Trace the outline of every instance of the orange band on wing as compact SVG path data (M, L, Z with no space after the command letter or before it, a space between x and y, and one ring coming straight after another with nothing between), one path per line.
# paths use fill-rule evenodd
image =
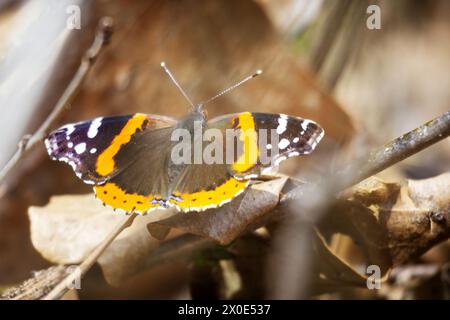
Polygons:
M147 117L145 114L138 113L133 116L126 124L121 131L113 140L110 146L101 153L97 159L96 168L97 173L102 176L106 176L114 171L115 165L114 157L119 151L122 145L126 144L130 141L132 136L137 130L141 128L143 124Z
M257 134L255 129L255 125L253 117L250 112L245 112L238 115L238 126L237 128L241 130L240 135L240 140L244 142L242 155L232 165L233 170L237 172L244 172L248 170L253 167L256 163L259 156L259 152L257 140Z
M127 212L134 212L143 213L153 208L161 207L158 203L151 204L151 200L160 198L152 195L148 196L139 195L135 193L134 194L130 194L123 190L119 187L113 183L109 182L104 185L96 186L95 185L94 189L96 196L99 199L104 203L110 206L115 209L121 209Z
M169 202L175 205L184 211L191 211L195 209L193 208L200 209L215 208L227 202L242 192L248 185L250 181L244 180L237 180L231 177L227 181L212 190L204 190L193 193L174 193L175 197L180 197L181 201L177 201L172 198Z

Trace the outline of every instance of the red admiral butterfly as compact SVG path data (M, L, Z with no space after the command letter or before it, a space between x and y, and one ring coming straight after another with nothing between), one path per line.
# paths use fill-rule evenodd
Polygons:
M179 121L166 116L140 114L107 117L66 125L50 133L45 142L49 155L53 160L64 161L71 165L77 176L86 183L94 185L95 194L103 203L126 212L146 213L155 208L175 207L181 211L200 211L221 206L240 194L249 184L252 178L258 177L267 170L289 157L309 154L313 151L324 135L323 129L313 121L280 114L254 113L246 112L227 115L208 120L202 108L204 104L194 105L176 81L163 62L161 65L192 106L192 111ZM189 154L187 162L175 161L173 151L178 142L173 139L174 133L181 130L195 136L189 140L194 150L198 140L195 133L197 123L200 130L200 137L204 137L208 131L212 129L224 135L228 140L227 132L234 132L236 139L231 148L222 147L225 155L231 149L233 154L229 161L217 161L212 163L198 162ZM260 70L210 99L206 103L211 101L261 73ZM209 147L200 143L200 151L202 155ZM211 153L216 156L222 151L220 147Z

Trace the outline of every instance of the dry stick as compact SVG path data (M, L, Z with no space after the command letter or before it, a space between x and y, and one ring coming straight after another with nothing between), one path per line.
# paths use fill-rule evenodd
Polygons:
M54 300L60 298L70 287L79 276L84 276L88 270L92 267L99 257L110 244L122 231L130 226L134 220L137 214L133 213L128 216L115 227L108 235L89 255L79 266L78 270L72 272L68 275L51 290L42 300Z
M50 114L34 134L24 136L19 144L18 150L16 152L0 172L0 184L2 184L7 175L11 172L25 155L35 146L45 138L49 130L56 122L73 100L82 83L102 49L108 44L112 34L113 20L109 17L103 17L100 21L97 30L95 38L91 46L86 52L83 57L80 66L69 84L62 95L57 102L53 110Z
M435 143L447 138L450 134L450 111L393 140L382 147L371 152L368 157L357 162L357 166L351 166L340 172L336 175L335 180L345 182L341 185L341 189L345 188L360 182L415 154L421 151Z
M7 300L35 300L39 299L47 293L45 292L49 292L49 288L53 288L60 280L58 280L66 275L71 267L62 265L58 265L56 266L52 266L46 269L33 272L32 278L28 279L19 285L14 287L9 288L4 292L0 296L0 300L6 299Z
M403 135L395 139L381 147L354 161L347 167L328 177L325 182L313 186L315 190L327 195L331 201L333 199L332 195L364 180L413 155L438 142L446 138L450 135L450 112L447 112L442 115ZM303 190L309 187L305 185L302 185L291 190L282 196L282 202L288 200L302 198Z

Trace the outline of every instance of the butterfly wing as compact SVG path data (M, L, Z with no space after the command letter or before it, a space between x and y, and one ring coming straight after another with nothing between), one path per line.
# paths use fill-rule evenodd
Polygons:
M249 180L237 180L229 173L227 164L190 164L184 166L174 186L170 200L171 205L175 206L180 210L185 212L194 211L202 211L211 208L217 208L230 201L244 191L249 184Z
M244 112L236 114L227 115L215 118L208 122L208 126L212 128L218 128L224 132L227 140L235 138L236 142L227 141L228 145L233 145L233 148L227 148L227 152L233 151L232 161L228 163L228 169L231 175L237 179L247 179L257 177L269 169L290 157L305 155L311 153L324 136L324 130L314 121L281 114L255 113ZM225 133L226 131L238 133L234 136Z
M94 190L100 200L116 209L122 209L128 212L134 209L138 212L143 212L163 204L154 201L167 184L167 172L164 168L164 159L167 152L165 143L170 140L170 134L177 121L168 117L140 114L132 115L99 118L89 121L66 125L50 133L45 142L49 154L52 159L66 162L70 164L78 177L86 183L95 185ZM161 168L155 169L155 164L161 164Z

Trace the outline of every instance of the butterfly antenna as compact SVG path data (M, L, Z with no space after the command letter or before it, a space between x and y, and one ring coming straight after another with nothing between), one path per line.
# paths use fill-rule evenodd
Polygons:
M243 84L248 81L262 74L262 70L257 70L255 73L245 78L237 83L226 89L222 91L216 95L205 101L199 104L201 106L206 104L210 102L227 93Z
M160 64L161 66L168 75L172 81L183 95L192 107L192 108L196 108L195 107L193 103L189 97L176 80L171 72L166 65L166 64L163 60Z

